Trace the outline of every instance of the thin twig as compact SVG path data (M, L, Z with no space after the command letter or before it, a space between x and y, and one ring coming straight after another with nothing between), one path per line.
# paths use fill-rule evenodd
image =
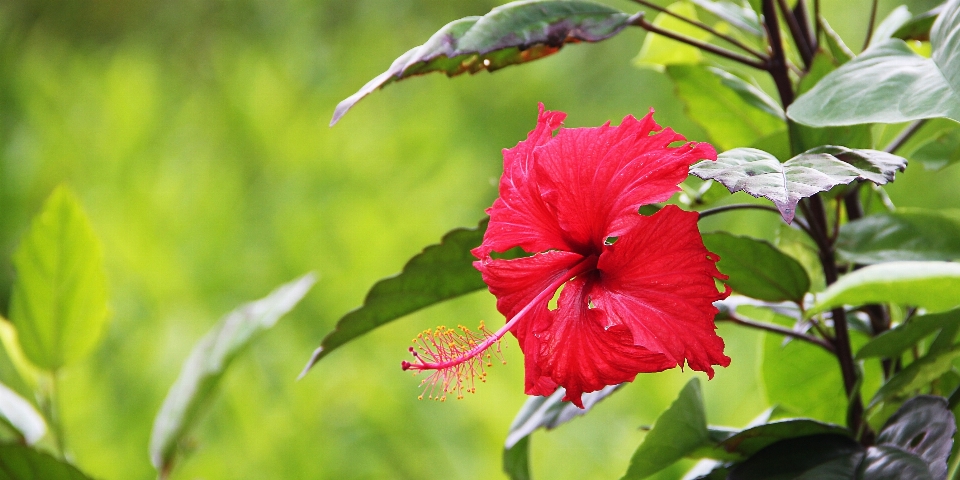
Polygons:
M875 24L878 5L878 0L873 0L869 17L868 23L867 30L864 43L862 50L866 50L870 43L874 29L874 24Z
M748 320L737 317L733 315L729 315L726 317L717 319L717 321L729 321L736 324L775 333L808 342L821 347L831 353L835 353L835 348L826 340L789 329L778 325Z
M767 64L746 56L718 47L714 45L666 30L660 28L645 20L643 12L639 12L632 17L629 23L649 31L698 48L703 50L746 65L761 70L767 70Z
M794 42L798 50L806 68L810 67L813 57L813 53L810 46L807 42L799 23L797 19L789 8L785 0L777 0L782 14L791 32Z
M729 211L744 209L752 209L768 211L779 215L781 213L777 208L766 205L748 204L734 204L732 205L727 205L704 210L699 212L701 219L717 214Z
M763 53L741 42L735 38L726 34L722 33L707 25L699 21L681 16L665 8L644 0L631 0L637 3L680 20L703 30L755 56L759 59L764 61L768 58Z
M773 0L763 0L762 7L764 22L770 42L772 54L765 68L772 76L778 90L782 106L785 110L794 101L794 94L787 68L787 62L780 34L776 11Z
M922 119L914 122L906 128L893 140L883 150L888 153L893 153L903 146L911 137L919 131L928 120L929 119Z
M805 0L798 0L793 11L795 16L800 24L801 31L807 43L810 47L812 52L817 52L819 45L819 41L818 37L814 36L811 29Z

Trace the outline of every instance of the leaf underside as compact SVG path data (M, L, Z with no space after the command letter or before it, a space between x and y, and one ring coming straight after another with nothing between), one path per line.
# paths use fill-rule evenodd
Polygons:
M338 104L330 124L332 126L361 99L376 90L396 81L413 76L434 72L442 72L451 77L468 72L472 74L482 70L494 71L507 66L532 61L555 53L567 43L602 41L620 32L628 23L628 14L604 5L586 1L525 0L510 3L493 9L487 15L462 18L446 25L423 44L408 51L395 60L388 69L367 83L358 91Z

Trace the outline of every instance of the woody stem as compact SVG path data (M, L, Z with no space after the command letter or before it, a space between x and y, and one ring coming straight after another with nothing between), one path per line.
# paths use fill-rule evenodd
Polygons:
M404 362L401 367L405 370L442 370L468 361L485 351L498 341L511 329L531 310L541 302L553 296L557 289L566 282L583 273L596 267L597 257L591 256L582 259L568 270L557 275L555 279L517 313L502 327L493 334L457 358L441 362L424 362L417 356L417 363Z

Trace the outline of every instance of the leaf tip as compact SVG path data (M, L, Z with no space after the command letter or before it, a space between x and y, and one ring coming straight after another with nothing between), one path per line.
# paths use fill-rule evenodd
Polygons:
M314 351L309 360L297 378L297 381L300 381L321 358L327 353L322 345Z

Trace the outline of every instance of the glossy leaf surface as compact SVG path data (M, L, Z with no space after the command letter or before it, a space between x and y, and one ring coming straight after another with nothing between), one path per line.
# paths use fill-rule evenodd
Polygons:
M874 303L892 303L907 306L923 307L933 312L948 310L960 304L960 264L948 262L890 262L869 266L846 275L830 286L818 296L816 304L806 313L810 316L843 305L857 306Z
M884 184L893 179L895 171L905 168L906 161L900 157L875 150L849 149L844 147L827 146L812 149L783 163L767 152L751 148L738 148L719 154L717 161L703 161L691 167L690 173L704 179L712 179L720 182L732 192L743 191L753 196L767 198L777 206L786 222L792 222L799 200L830 189L835 186L849 183L858 179L871 181L878 184Z
M895 448L920 458L928 469L930 477L935 480L944 480L947 475L947 460L950 455L954 435L957 429L953 413L948 408L946 398L927 395L922 395L910 399L889 419L877 438L877 446Z
M315 364L335 349L364 334L384 324L425 307L459 296L485 288L480 273L472 265L476 259L469 251L481 244L488 220L483 220L478 227L470 229L456 229L446 234L439 244L426 247L421 253L410 259L399 274L379 281L369 291L362 306L348 313L339 320L334 330L323 339L301 374L301 377Z
M312 273L277 288L265 298L242 305L222 318L194 347L169 391L154 422L149 449L151 461L154 467L161 471L166 470L174 459L180 440L198 421L204 409L213 398L219 384L231 362L262 332L270 328L302 299L314 284L315 279Z
M871 264L894 261L942 260L947 261L960 259L960 215L954 215L932 210L902 209L892 213L871 215L846 224L841 227L837 243L838 254L842 260L862 264Z
M103 265L101 246L88 219L74 195L67 188L60 186L53 192L23 238L13 257L17 275L10 307L10 321L15 325L22 351L34 365L52 371L81 358L98 342L108 316L106 281Z
M331 127L363 97L390 83L413 76L433 72L442 72L451 77L467 72L474 73L483 70L493 71L508 66L538 59L556 52L567 43L601 41L619 33L627 24L630 15L604 5L581 0L568 1L548 0L522 0L497 7L482 17L467 17L447 24L422 45L408 51L394 61L390 68L370 81L357 92L338 104L331 122Z
M37 451L22 445L11 444L7 445L0 445L0 480L90 480L90 478L73 466L55 458L49 454Z

